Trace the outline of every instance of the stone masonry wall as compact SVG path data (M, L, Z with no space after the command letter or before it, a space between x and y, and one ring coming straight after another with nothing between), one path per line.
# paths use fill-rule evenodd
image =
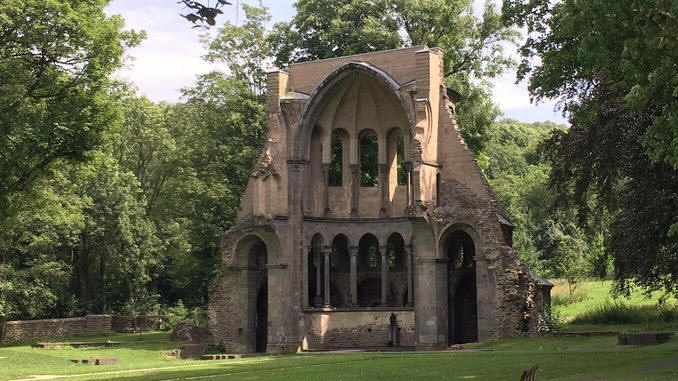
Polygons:
M111 325L113 331L123 333L135 333L153 331L157 331L161 329L162 325L165 320L164 316L147 315L149 316L113 316Z
M306 314L310 322L308 341L308 348L313 349L354 348L381 347L385 346L389 339L389 320L391 313L395 313L397 320L397 325L401 328L400 335L400 346L414 346L415 333L414 310L379 310L377 311L346 311L316 312Z
M1 343L6 343L34 339L60 337L81 334L92 334L110 332L112 328L112 317L109 315L86 315L88 316L77 318L51 319L16 321L9 321L5 323L3 336L0 340Z

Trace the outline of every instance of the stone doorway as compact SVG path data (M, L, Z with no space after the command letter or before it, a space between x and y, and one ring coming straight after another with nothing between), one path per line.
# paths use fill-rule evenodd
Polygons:
M255 352L266 352L266 350L268 339L268 288L267 283L265 283L260 289L257 296L256 317L256 337Z
M442 248L448 260L448 344L458 344L478 341L477 306L477 299L475 255L475 245L473 239L465 230L455 229L445 235Z
M477 318L477 304L476 279L474 274L470 274L463 279L457 287L455 292L453 318L454 322L453 333L453 343L458 344L478 341Z

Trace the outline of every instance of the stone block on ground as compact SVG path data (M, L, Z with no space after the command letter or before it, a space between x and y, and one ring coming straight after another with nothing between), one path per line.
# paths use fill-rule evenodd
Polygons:
M70 361L74 363L93 365L114 365L118 364L118 360L113 358L88 358L86 359L71 359Z
M235 359L239 359L244 358L250 356L243 354L208 354L201 356L202 361L203 360L218 360Z
M186 359L199 358L206 353L208 346L207 344L185 344L180 347L179 354L181 359Z
M619 333L618 338L618 345L655 345L661 344L669 340L673 336L673 332L646 332L642 333Z
M205 326L197 326L188 322L179 322L175 327L170 337L170 340L174 340L187 341L193 343L198 343L207 342L209 337L209 329Z

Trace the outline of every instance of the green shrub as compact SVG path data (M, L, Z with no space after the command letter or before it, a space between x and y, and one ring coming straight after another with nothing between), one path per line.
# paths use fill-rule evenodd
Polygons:
M173 330L174 328L179 322L186 321L196 325L202 325L206 322L205 313L200 307L188 308L184 305L182 300L179 300L175 306L167 306L160 308L161 315L165 316L165 321L163 329L168 330Z
M612 325L629 324L662 323L666 323L678 321L678 306L668 304L646 305L629 305L621 301L617 301L612 303L607 302L595 308L579 314L571 322L575 324L608 324Z
M554 332L560 330L561 326L561 320L559 315L556 310L550 309L546 309L543 311L541 311L538 329L540 333L547 333Z

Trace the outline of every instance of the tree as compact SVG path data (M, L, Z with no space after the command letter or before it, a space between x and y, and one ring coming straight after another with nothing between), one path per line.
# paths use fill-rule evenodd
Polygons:
M266 29L266 24L271 18L266 8L258 8L243 4L246 21L242 26L233 25L229 22L219 29L217 35L213 38L207 38L203 40L208 52L204 58L211 63L223 63L227 65L231 76L250 85L253 92L260 95L265 91L266 69L269 63L272 49L268 38L268 33Z
M549 174L551 170L550 163L540 155L539 147L553 132L566 131L566 127L549 122L527 124L509 120L493 123L488 132L489 139L480 164L499 200L516 227L513 239L513 245L517 253L533 270L541 272L545 276L566 279L571 288L579 278L593 275L593 268L597 266L599 275L604 276L607 270L606 266L600 267L599 262L607 262L602 257L601 237L598 231L590 231L577 226L576 211L559 202L555 191L548 187Z
M37 178L46 172L52 163L60 159L83 160L85 153L99 144L102 131L114 123L119 114L108 94L108 77L120 64L124 49L137 43L143 35L123 30L123 21L117 16L107 17L103 10L108 2L103 0L89 1L64 0L60 1L8 0L0 3L0 147L0 213L7 216L14 210L8 203L8 197L13 193L24 190Z
M409 46L425 45L442 48L445 53L445 76L447 85L459 91L464 97L459 106L459 120L463 135L472 150L477 153L482 151L486 131L490 124L499 114L497 107L491 102L489 80L500 73L512 63L503 51L502 43L513 41L517 35L515 31L502 25L499 15L490 5L486 5L482 21L473 16L471 0L360 0L353 1L337 0L301 0L296 2L297 13L290 23L277 23L269 38L274 48L276 65L283 67L295 62L307 61Z
M569 115L573 127L567 132L557 132L543 147L552 166L551 183L563 200L579 210L580 225L586 229L592 212L607 212L611 218L609 241L605 244L614 260L618 291L628 292L633 281L648 290L660 289L677 294L678 264L678 213L678 128L678 99L675 95L678 90L678 44L677 25L678 3L662 0L617 2L612 0L551 2L546 0L510 0L503 3L506 21L528 26L530 36L520 50L524 58L519 68L519 78L529 77L529 89L534 98L557 98Z
M678 90L678 29L678 3L670 0L636 0L621 2L612 0L552 2L548 0L506 0L503 8L506 21L526 25L531 36L520 50L524 58L519 68L519 79L529 77L529 88L535 98L558 98L570 112L578 112L581 121L587 117L582 112L595 112L595 108L578 107L583 101L590 99L596 89L604 88L622 97L631 111L655 109L661 110L651 121L641 140L652 161L663 161L678 169L678 100L675 95Z
M678 171L664 162L653 162L641 144L642 137L661 110L633 111L628 108L623 96L600 89L594 92L591 100L581 106L595 108L595 112L582 122L574 117L570 131L555 134L543 144L547 157L552 164L550 182L558 194L562 203L574 207L579 213L580 226L591 229L591 220L594 227L602 210L611 215L610 232L606 245L614 263L618 291L629 292L632 281L648 290L663 289L668 292L678 293L676 282L678 278L678 237L669 233L670 226L678 221Z

